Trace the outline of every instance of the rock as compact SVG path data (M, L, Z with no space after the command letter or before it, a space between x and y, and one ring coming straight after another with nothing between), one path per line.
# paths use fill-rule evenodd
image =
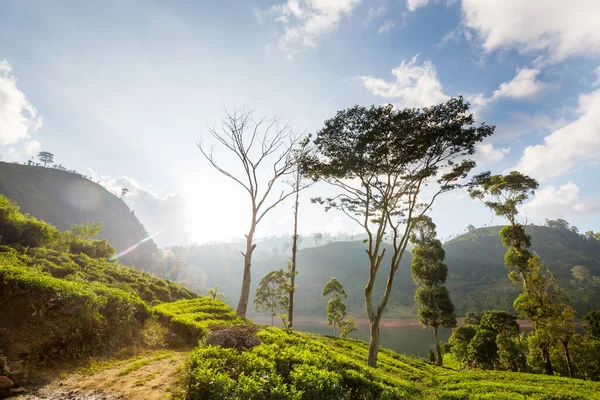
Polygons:
M15 386L21 386L27 384L29 379L29 374L27 369L26 369L24 361L11 361L13 362L8 362L8 366L9 370L8 376L14 381Z
M9 371L9 369L7 361L7 357L1 357L0 355L0 375L7 375Z
M9 378L6 376L0 376L0 390L4 390L14 386L14 382Z
M260 344L260 340L254 336L258 330L257 326L249 325L237 325L225 327L220 326L216 327L212 327L210 332L205 340L205 345L210 345L219 346L225 348L234 348L241 351L250 349Z

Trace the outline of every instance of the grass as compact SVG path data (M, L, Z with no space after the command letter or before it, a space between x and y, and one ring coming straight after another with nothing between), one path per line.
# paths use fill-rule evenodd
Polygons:
M444 367L440 367L384 349L379 352L378 369L366 367L367 343L350 339L343 339L298 332L290 334L276 328L268 328L257 333L262 343L248 352L242 352L209 346L199 348L190 356L189 399L233 399L237 398L254 399L270 398L287 399L506 399L564 399L575 400L600 399L600 383L580 380L531 374L493 371L459 371Z
M152 312L161 320L168 324L171 331L179 336L186 342L194 345L208 334L208 328L212 325L234 325L248 322L242 318L229 306L220 300L216 300L210 297L199 297L192 299L160 304L152 308Z
M141 368L155 361L171 357L175 354L169 351L164 352L158 352L153 356L149 358L145 358L134 362L129 364L127 367L120 371L118 375L119 377L124 376Z

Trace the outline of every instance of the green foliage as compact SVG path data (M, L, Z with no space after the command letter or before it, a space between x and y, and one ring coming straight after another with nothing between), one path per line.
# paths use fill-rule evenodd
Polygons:
M469 353L469 344L477 332L477 325L463 325L457 327L452 330L452 333L449 339L449 343L451 346L451 350L452 354L457 361L459 361L462 366L468 365L470 360Z
M599 399L600 383L537 375L496 371L459 371L443 368L384 349L379 352L379 368L368 368L364 362L368 349L367 343L355 340L320 336L298 332L288 333L276 328L268 328L258 333L261 344L246 352L210 346L197 349L190 357L190 384L187 399L340 399L505 399Z
M160 304L152 308L152 312L158 316L160 320L167 324L171 332L175 334L187 344L197 344L199 340L205 337L208 333L208 328L212 325L235 325L247 322L236 314L238 313L222 301L206 296L188 300L182 300Z
M456 326L456 316L454 313L454 307L451 301L447 288L443 286L435 285L430 287L418 287L415 294L415 302L417 305L417 313L419 321L422 325L427 326L437 327L441 326L449 328Z
M469 359L477 366L484 369L493 369L498 361L498 347L496 341L496 333L479 327L476 331L475 335L468 344L468 353Z
M208 296L212 298L217 300L221 300L223 296L223 293L219 291L219 285L217 285L213 288L209 288L208 291Z
M87 240L92 239L99 235L104 228L103 223L101 222L90 222L88 221L82 224L72 224L69 230L76 236L82 239Z
M467 324L471 324L478 325L480 322L483 315L483 312L467 312L463 321L463 323Z
M584 328L587 334L592 337L596 339L600 340L600 310L589 311L583 318L584 322Z
M271 325L273 325L273 318L283 312L285 313L289 307L289 289L288 274L281 269L277 270L271 271L262 278L256 291L254 302L256 311L266 313L271 316Z
M345 299L347 296L342 284L334 277L329 280L324 286L322 294L324 296L331 296L327 304L327 315L328 325L332 326L334 331L334 335L336 335L338 331L341 332L345 324L344 319L346 315L346 306L342 299L342 295ZM350 331L345 332L349 333Z

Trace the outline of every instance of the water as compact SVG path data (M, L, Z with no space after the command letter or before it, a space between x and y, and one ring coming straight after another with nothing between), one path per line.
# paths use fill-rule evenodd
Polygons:
M435 350L433 331L430 329L424 329L418 325L410 325L408 326L382 326L380 329L380 343L382 347L388 348L396 352L417 357L427 357L429 350ZM303 321L299 319L294 322L294 330L308 332L325 335L333 335L333 329L324 322L316 321ZM361 340L368 341L369 337L369 326L366 324L360 324L356 332L353 332L350 337L357 338ZM451 333L451 329L441 328L439 333L441 342L447 342ZM269 324L270 320L259 318L252 318L256 323L263 324ZM277 322L275 325L281 327L281 323Z

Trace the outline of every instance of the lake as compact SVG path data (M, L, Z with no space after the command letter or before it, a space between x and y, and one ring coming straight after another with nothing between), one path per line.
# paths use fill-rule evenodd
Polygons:
M421 357L427 357L429 349L435 350L433 331L430 329L424 329L413 321L401 326L384 326L380 327L380 342L382 347L388 348L399 353ZM326 324L326 321L322 321L300 318L296 318L294 325L294 329L298 331L303 331L325 335L333 335L333 329ZM369 335L369 328L368 324L363 323L358 325L358 330L350 335L350 337L368 341ZM440 340L446 343L451 333L451 329L440 328ZM270 324L270 319L262 317L251 318L255 323L262 324ZM275 326L282 327L281 321L276 321ZM399 325L397 324L388 324L391 325Z

